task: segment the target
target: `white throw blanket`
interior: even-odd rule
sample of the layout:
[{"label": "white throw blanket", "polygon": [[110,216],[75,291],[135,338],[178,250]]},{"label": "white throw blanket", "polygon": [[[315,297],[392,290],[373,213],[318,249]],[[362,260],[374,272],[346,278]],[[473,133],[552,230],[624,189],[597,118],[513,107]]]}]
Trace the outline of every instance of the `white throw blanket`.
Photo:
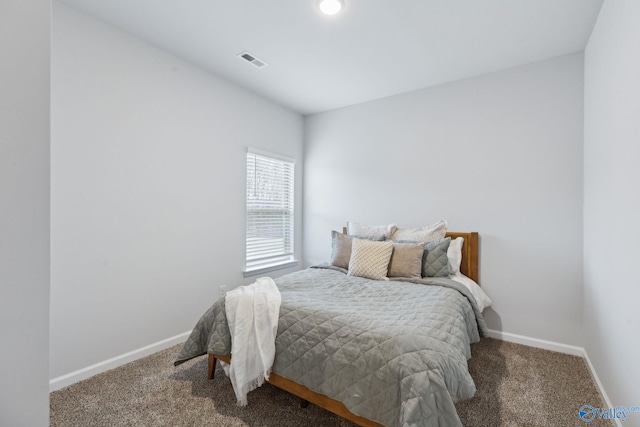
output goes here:
[{"label": "white throw blanket", "polygon": [[227,293],[225,299],[226,314],[232,341],[232,354],[230,370],[225,369],[231,380],[238,402],[238,406],[247,406],[247,393],[262,385],[269,377],[275,356],[275,343],[281,299],[280,292],[272,279],[267,277],[257,279],[252,285],[239,287]]}]

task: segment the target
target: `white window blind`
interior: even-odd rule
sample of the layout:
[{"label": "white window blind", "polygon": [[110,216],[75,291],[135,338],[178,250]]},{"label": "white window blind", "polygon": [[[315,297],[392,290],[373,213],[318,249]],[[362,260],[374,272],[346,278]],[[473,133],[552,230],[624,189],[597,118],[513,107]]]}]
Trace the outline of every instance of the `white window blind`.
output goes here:
[{"label": "white window blind", "polygon": [[247,159],[246,230],[246,270],[248,271],[290,262],[294,259],[294,163],[251,152],[247,152]]}]

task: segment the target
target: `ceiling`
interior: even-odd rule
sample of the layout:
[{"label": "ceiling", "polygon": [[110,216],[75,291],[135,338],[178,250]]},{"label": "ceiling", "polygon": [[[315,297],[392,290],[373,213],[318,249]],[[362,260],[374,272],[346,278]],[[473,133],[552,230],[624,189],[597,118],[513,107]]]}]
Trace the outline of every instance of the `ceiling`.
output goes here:
[{"label": "ceiling", "polygon": [[[64,3],[209,71],[223,78],[301,114],[316,113],[554,57],[584,50],[603,0],[346,0],[343,12],[332,17],[320,14],[314,0],[60,0]],[[260,69],[236,57],[246,50],[270,65]]]}]

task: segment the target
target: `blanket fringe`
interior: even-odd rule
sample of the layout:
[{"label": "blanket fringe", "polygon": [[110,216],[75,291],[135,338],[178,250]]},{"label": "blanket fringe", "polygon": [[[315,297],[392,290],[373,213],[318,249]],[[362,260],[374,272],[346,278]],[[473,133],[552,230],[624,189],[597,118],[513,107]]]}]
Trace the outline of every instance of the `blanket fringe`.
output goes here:
[{"label": "blanket fringe", "polygon": [[268,381],[271,371],[272,370],[268,370],[259,376],[259,377],[252,380],[245,384],[241,387],[244,391],[242,394],[243,398],[238,399],[237,406],[243,407],[248,405],[247,393],[252,391],[263,385],[265,381]]},{"label": "blanket fringe", "polygon": [[232,347],[231,351],[232,355],[230,370],[230,376],[239,407],[247,405],[247,393],[262,385],[269,375],[275,356],[275,337],[277,329],[281,296],[273,279],[267,277],[257,278],[254,284],[246,286],[242,286],[227,293],[225,297],[225,310],[231,336]]}]

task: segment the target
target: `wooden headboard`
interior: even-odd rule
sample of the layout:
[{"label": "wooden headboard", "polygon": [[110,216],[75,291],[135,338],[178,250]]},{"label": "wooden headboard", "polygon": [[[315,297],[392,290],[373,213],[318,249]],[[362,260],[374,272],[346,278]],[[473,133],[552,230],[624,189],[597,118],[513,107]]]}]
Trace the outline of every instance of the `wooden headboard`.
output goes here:
[{"label": "wooden headboard", "polygon": [[462,260],[460,268],[461,273],[470,278],[479,284],[479,256],[478,258],[479,238],[477,232],[447,232],[445,236],[454,239],[461,236],[464,240],[464,243],[462,247]]},{"label": "wooden headboard", "polygon": [[[479,284],[479,260],[478,256],[479,240],[478,232],[447,232],[445,236],[454,239],[461,236],[464,239],[464,243],[462,247],[462,260],[460,269],[461,273],[470,278]],[[347,228],[343,226],[343,233],[347,235]]]}]

